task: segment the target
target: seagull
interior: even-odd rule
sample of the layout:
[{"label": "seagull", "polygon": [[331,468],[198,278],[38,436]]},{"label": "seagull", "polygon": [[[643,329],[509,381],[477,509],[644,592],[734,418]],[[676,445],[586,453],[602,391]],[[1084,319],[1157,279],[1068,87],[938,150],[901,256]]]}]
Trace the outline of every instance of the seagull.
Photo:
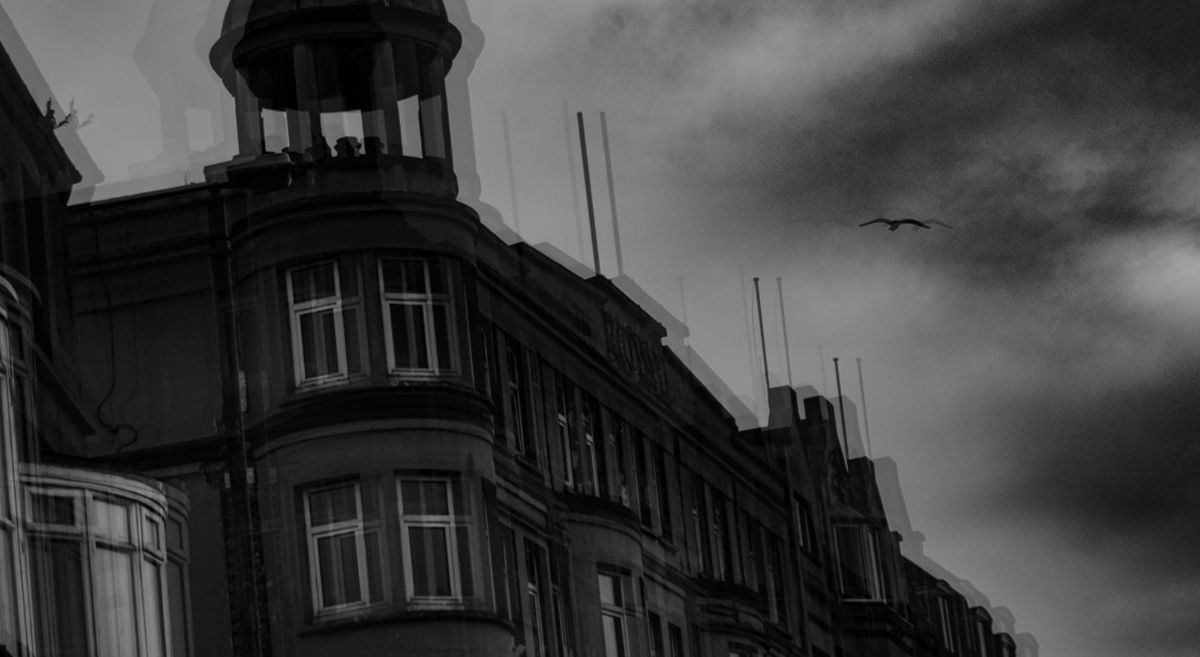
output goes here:
[{"label": "seagull", "polygon": [[953,226],[937,220],[920,221],[912,218],[890,219],[880,217],[864,223],[860,224],[861,227],[879,223],[886,224],[889,231],[896,231],[903,225],[912,225],[916,229],[930,229],[931,225],[935,225],[953,229]]}]

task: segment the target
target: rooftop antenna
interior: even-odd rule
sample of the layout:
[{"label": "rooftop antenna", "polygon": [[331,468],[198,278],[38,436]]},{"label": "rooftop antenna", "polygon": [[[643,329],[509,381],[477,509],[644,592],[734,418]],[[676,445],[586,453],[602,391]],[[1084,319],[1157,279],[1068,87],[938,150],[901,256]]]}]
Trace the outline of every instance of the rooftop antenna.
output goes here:
[{"label": "rooftop antenna", "polygon": [[601,272],[595,222],[593,199],[592,195],[584,120],[582,112],[576,112],[580,142],[587,207],[595,275],[600,276]]},{"label": "rooftop antenna", "polygon": [[848,437],[846,433],[846,425],[844,411],[844,399],[840,382],[839,358],[834,356],[833,360],[837,385],[839,413],[841,416],[843,451],[845,460],[849,461],[848,446]]},{"label": "rooftop antenna", "polygon": [[770,387],[769,376],[769,368],[767,360],[767,356],[764,327],[762,319],[762,308],[759,287],[759,277],[754,277],[753,279],[760,337],[760,341],[762,352],[765,387],[768,395],[768,406],[769,404],[769,391]]},{"label": "rooftop antenna", "polygon": [[618,274],[620,276],[624,275],[618,216],[614,187],[606,115],[605,111],[600,114],[602,136],[611,213]]},{"label": "rooftop antenna", "polygon": [[866,449],[868,458],[871,458],[871,444],[869,428],[869,422],[867,414],[867,408],[865,396],[865,391],[862,372],[861,358],[859,356],[856,360],[858,369],[858,373],[860,385],[860,396],[862,404],[862,411],[866,441]]},{"label": "rooftop antenna", "polygon": [[509,124],[506,111],[502,110],[501,115],[504,142],[508,175],[509,188],[512,206],[513,226],[515,232],[520,233],[520,224],[516,184],[510,135]]},{"label": "rooftop antenna", "polygon": [[781,278],[777,277],[777,284],[779,295],[781,319],[784,345],[785,359],[787,367],[787,378],[789,387],[793,386],[793,382],[792,371],[790,361],[790,349],[788,341],[788,334],[787,329]]},{"label": "rooftop antenna", "polygon": [[577,230],[578,254],[580,260],[585,259],[584,234],[583,219],[581,214],[576,173],[574,167],[575,155],[567,101],[565,98],[562,102],[562,110],[568,154],[568,169],[570,176],[573,207]]}]

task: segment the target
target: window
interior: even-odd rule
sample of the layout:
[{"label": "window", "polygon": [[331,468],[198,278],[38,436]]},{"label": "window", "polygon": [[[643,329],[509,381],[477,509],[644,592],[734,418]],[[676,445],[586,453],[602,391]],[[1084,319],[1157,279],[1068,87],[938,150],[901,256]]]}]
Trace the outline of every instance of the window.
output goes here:
[{"label": "window", "polygon": [[579,456],[577,444],[572,434],[574,427],[574,386],[559,372],[556,378],[556,422],[559,444],[563,460],[564,484],[568,490],[574,490],[577,482],[576,472],[579,461]]},{"label": "window", "polygon": [[509,336],[505,336],[504,344],[505,350],[504,419],[507,433],[512,442],[511,447],[517,452],[524,454],[527,449],[526,443],[529,439],[526,424],[524,409],[526,405],[526,378],[524,357],[520,345]]},{"label": "window", "polygon": [[786,626],[788,622],[788,592],[786,584],[787,580],[783,555],[783,540],[771,534],[770,539],[769,568],[771,572],[772,600],[771,612],[773,621],[780,625]]},{"label": "window", "polygon": [[544,657],[546,653],[546,630],[543,603],[542,583],[543,579],[543,550],[535,543],[527,539],[524,544],[525,550],[526,576],[526,595],[528,603],[529,617],[529,624],[527,629],[530,639],[528,654],[534,657]]},{"label": "window", "polygon": [[653,529],[652,506],[652,483],[648,475],[645,451],[648,447],[647,442],[640,432],[635,432],[634,437],[634,446],[636,474],[638,479],[640,511],[642,526],[648,529]]},{"label": "window", "polygon": [[13,344],[14,333],[0,310],[0,645],[8,646],[14,653],[19,639],[18,600],[18,591],[17,587],[19,550],[14,543],[17,533],[17,440],[12,389],[23,385],[24,379],[13,372],[14,350],[20,350],[20,343]]},{"label": "window", "polygon": [[444,477],[407,477],[399,481],[402,536],[405,580],[408,584],[408,601],[417,605],[460,605],[476,596],[471,506],[459,479]]},{"label": "window", "polygon": [[649,632],[651,640],[650,653],[652,657],[665,657],[664,639],[662,631],[662,624],[659,615],[653,612],[649,612],[647,618],[648,618]]},{"label": "window", "polygon": [[879,533],[871,528],[861,525],[840,524],[835,526],[835,540],[838,559],[839,587],[844,598],[850,600],[865,600],[880,601],[884,600],[887,592],[885,585],[884,566],[881,556]]},{"label": "window", "polygon": [[500,539],[501,543],[500,562],[500,586],[497,591],[497,604],[498,608],[502,607],[504,617],[512,621],[514,626],[522,626],[520,595],[519,573],[516,563],[516,544],[514,531],[506,525],[500,525]]},{"label": "window", "polygon": [[667,477],[665,450],[656,445],[651,445],[655,470],[656,494],[659,514],[660,532],[663,539],[670,542],[673,537],[673,523],[671,509],[671,495]]},{"label": "window", "polygon": [[291,323],[293,362],[297,387],[305,387],[344,382],[351,376],[363,372],[363,328],[360,317],[358,269],[341,268],[336,261],[330,260],[289,270],[285,276]]},{"label": "window", "polygon": [[558,657],[568,657],[571,653],[571,644],[572,628],[570,624],[571,616],[569,605],[569,596],[566,587],[566,564],[568,559],[562,545],[552,544],[549,547],[549,570],[552,610],[554,626],[553,630],[555,650]]},{"label": "window", "polygon": [[626,630],[626,619],[623,603],[622,578],[618,576],[603,573],[599,575],[599,582],[602,630],[604,639],[605,657],[624,657],[628,654]]},{"label": "window", "polygon": [[710,576],[712,572],[711,553],[711,546],[709,532],[709,522],[705,496],[706,483],[697,475],[693,475],[692,482],[692,517],[694,528],[694,532],[698,540],[699,564],[700,572]]},{"label": "window", "polygon": [[733,573],[730,543],[730,534],[727,519],[727,498],[714,490],[712,494],[713,506],[713,522],[714,546],[716,553],[714,564],[717,579],[728,580],[733,577]]},{"label": "window", "polygon": [[948,650],[954,652],[955,646],[952,618],[948,600],[940,596],[937,600],[939,615],[939,622],[943,646]]},{"label": "window", "polygon": [[534,351],[526,351],[528,365],[530,408],[530,437],[527,443],[526,455],[536,461],[544,439],[545,427],[545,387],[543,383],[543,365],[541,360]]},{"label": "window", "polygon": [[590,477],[590,494],[600,497],[605,496],[607,487],[605,462],[602,446],[597,444],[601,431],[599,415],[599,409],[594,398],[584,393],[581,409],[581,421],[585,454]]},{"label": "window", "polygon": [[314,615],[360,610],[384,599],[378,490],[373,482],[347,482],[306,492],[304,496],[304,511],[308,539],[309,573]]},{"label": "window", "polygon": [[627,507],[631,506],[628,470],[626,459],[626,452],[627,428],[621,418],[611,411],[605,410],[610,420],[606,424],[610,455],[615,465],[616,483],[617,488],[615,497],[621,504]]},{"label": "window", "polygon": [[981,657],[989,657],[991,652],[989,644],[990,632],[986,622],[982,620],[978,620],[976,624],[978,646]]},{"label": "window", "polygon": [[670,647],[670,653],[669,657],[684,657],[684,647],[682,628],[674,624],[668,624],[668,636]]},{"label": "window", "polygon": [[800,549],[809,554],[815,554],[816,547],[813,524],[810,510],[808,504],[804,500],[797,498],[793,500],[797,538],[797,543]]},{"label": "window", "polygon": [[453,276],[448,260],[434,258],[387,258],[379,260],[386,350],[390,372],[397,374],[444,374],[459,371],[456,324],[453,303]]}]

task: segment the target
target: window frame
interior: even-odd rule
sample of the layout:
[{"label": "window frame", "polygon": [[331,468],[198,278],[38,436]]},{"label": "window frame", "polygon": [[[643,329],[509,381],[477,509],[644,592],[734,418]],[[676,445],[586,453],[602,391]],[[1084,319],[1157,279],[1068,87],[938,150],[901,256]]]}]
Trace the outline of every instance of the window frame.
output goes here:
[{"label": "window frame", "polygon": [[[337,258],[329,258],[301,264],[287,269],[284,274],[291,336],[294,379],[297,389],[315,388],[347,381],[350,377],[344,316],[345,306],[341,283],[341,267]],[[301,317],[312,314],[318,314],[332,311],[337,352],[337,371],[327,374],[309,376],[305,368],[303,338],[301,330]],[[300,302],[295,301],[296,285],[293,278],[297,273],[328,266],[333,270],[334,295]]]},{"label": "window frame", "polygon": [[[388,373],[393,376],[412,377],[441,377],[459,375],[462,370],[462,356],[460,352],[458,318],[455,289],[457,281],[457,273],[446,258],[433,255],[384,255],[377,258],[377,267],[381,308]],[[422,308],[425,351],[428,367],[398,367],[396,359],[398,351],[393,341],[392,310],[394,306],[418,306]],[[425,292],[389,292],[384,270],[386,263],[420,262],[422,266]],[[433,310],[437,305],[446,308],[447,335],[438,336]],[[437,267],[446,286],[446,292],[433,292],[431,285],[431,267]],[[438,354],[443,339],[451,362],[443,366]]]},{"label": "window frame", "polygon": [[[423,609],[463,608],[481,599],[480,587],[481,569],[473,557],[481,557],[473,510],[474,502],[468,488],[469,479],[453,475],[398,473],[395,482],[401,539],[401,556],[405,587],[405,603],[411,609]],[[432,527],[446,529],[446,557],[450,591],[448,596],[416,596],[410,529],[415,527]],[[434,482],[446,484],[448,514],[405,514],[402,488],[405,482]],[[469,580],[472,594],[466,597],[463,592],[463,581],[460,565],[462,560],[457,529],[466,529],[467,538],[468,560],[472,566]],[[462,514],[456,516],[453,493],[456,484],[462,496],[461,504]]]},{"label": "window frame", "polygon": [[[626,597],[624,589],[624,576],[601,569],[598,573],[597,578],[599,593],[598,597],[600,610],[601,634],[606,657],[610,653],[604,626],[605,619],[611,619],[619,632],[618,639],[621,643],[615,647],[617,651],[617,657],[631,657],[629,639],[628,615],[624,605]],[[613,601],[607,602],[603,599],[601,582],[604,577],[612,580],[612,590],[615,594]]]},{"label": "window frame", "polygon": [[[372,520],[366,519],[363,510],[363,481],[355,479],[332,482],[304,488],[302,494],[305,535],[307,550],[311,609],[314,621],[362,611],[387,604],[389,597],[385,536],[382,518],[383,513],[377,498],[377,517]],[[321,585],[321,573],[319,561],[319,541],[324,538],[335,538],[349,534],[355,538],[355,557],[359,580],[360,600],[331,605],[324,605],[324,592]],[[355,499],[355,519],[340,521],[314,527],[312,520],[311,497],[317,494],[348,487],[353,487]],[[379,558],[379,576],[381,588],[378,599],[374,599],[366,543],[368,534],[373,532],[376,536]]]},{"label": "window frame", "polygon": [[[174,631],[170,616],[170,590],[167,582],[166,513],[149,506],[140,494],[120,489],[63,486],[60,482],[42,482],[39,475],[31,475],[22,487],[22,504],[25,547],[29,554],[29,610],[27,616],[32,651],[40,650],[42,615],[44,611],[33,572],[35,551],[56,543],[73,545],[78,549],[80,581],[75,582],[82,597],[78,611],[83,614],[80,626],[86,630],[81,642],[86,655],[99,655],[102,650],[98,615],[101,601],[96,600],[98,583],[98,552],[104,550],[128,556],[129,578],[125,583],[129,597],[128,620],[133,629],[132,638],[136,655],[142,657],[154,655],[163,657],[169,653]],[[34,497],[40,495],[71,499],[73,523],[36,522],[34,514]],[[96,512],[96,501],[119,507],[124,515],[124,537],[110,532],[109,527],[99,522],[104,517]],[[157,573],[156,603],[152,609],[146,594],[153,583],[146,583],[147,567]],[[153,624],[157,627],[157,648],[153,647],[149,627],[152,616],[158,616]],[[146,520],[151,520],[153,537],[147,533]]]}]

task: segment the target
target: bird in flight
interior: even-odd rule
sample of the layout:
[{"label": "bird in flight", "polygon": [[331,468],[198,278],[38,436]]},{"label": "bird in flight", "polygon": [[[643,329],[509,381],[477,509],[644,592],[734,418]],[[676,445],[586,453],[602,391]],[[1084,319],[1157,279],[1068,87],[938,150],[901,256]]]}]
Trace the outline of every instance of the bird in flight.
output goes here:
[{"label": "bird in flight", "polygon": [[914,230],[923,229],[930,229],[932,225],[941,226],[947,228],[954,228],[950,225],[938,220],[932,220],[920,221],[912,218],[892,219],[888,219],[880,217],[864,223],[860,224],[861,227],[879,223],[886,224],[889,231],[895,231],[904,225],[912,225]]}]

